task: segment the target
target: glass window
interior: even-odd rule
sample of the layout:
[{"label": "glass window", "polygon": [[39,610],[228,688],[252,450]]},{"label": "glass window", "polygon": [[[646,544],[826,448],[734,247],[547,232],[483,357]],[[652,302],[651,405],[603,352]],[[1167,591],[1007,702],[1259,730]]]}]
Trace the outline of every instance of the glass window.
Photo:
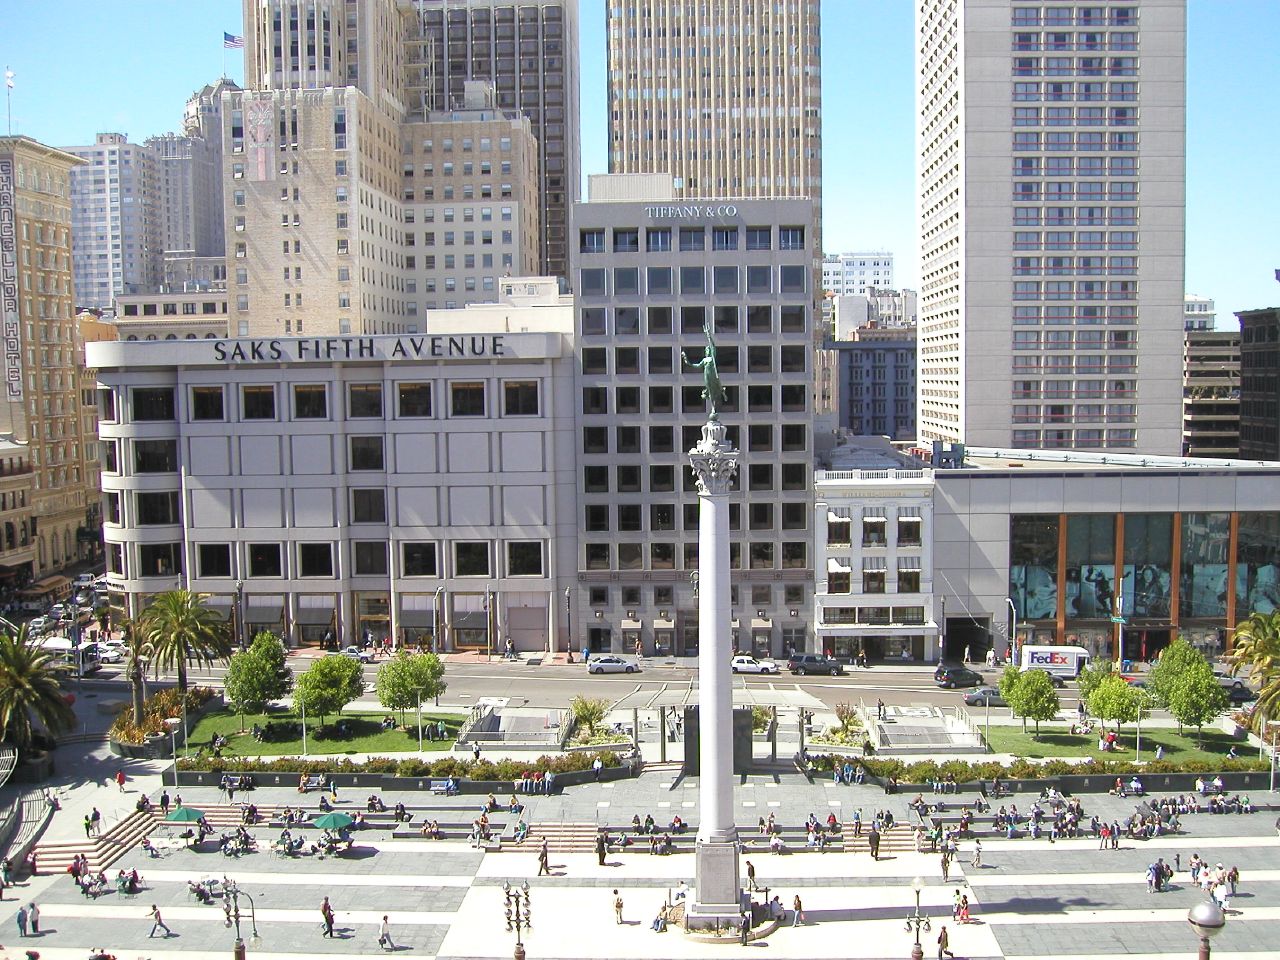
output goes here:
[{"label": "glass window", "polygon": [[704,295],[706,291],[706,279],[705,268],[698,266],[681,266],[680,271],[680,279],[681,293],[685,295]]},{"label": "glass window", "polygon": [[224,397],[224,391],[222,386],[198,386],[192,388],[192,395],[191,418],[193,422],[204,421],[221,421],[225,420]]},{"label": "glass window", "polygon": [[581,295],[586,296],[604,296],[606,292],[606,271],[600,267],[595,269],[581,269],[580,274]]},{"label": "glass window", "polygon": [[354,573],[358,575],[377,576],[385,576],[388,572],[388,544],[384,541],[356,541],[352,543]]},{"label": "glass window", "polygon": [[275,398],[275,390],[273,385],[247,385],[242,387],[242,420],[272,420],[276,419]]},{"label": "glass window", "polygon": [[682,227],[679,232],[680,252],[701,251],[705,249],[705,229],[700,227]]},{"label": "glass window", "polygon": [[647,272],[647,292],[651,295],[669,295],[673,293],[672,278],[672,271],[670,267],[648,267]]},{"label": "glass window", "polygon": [[411,418],[430,417],[432,413],[432,395],[431,390],[432,384],[428,382],[410,382],[397,384],[398,400],[398,416],[402,418]]},{"label": "glass window", "polygon": [[479,381],[450,382],[451,416],[460,417],[485,416],[485,394],[484,383]]},{"label": "glass window", "polygon": [[1057,614],[1058,555],[1059,528],[1058,517],[1054,515],[1016,515],[1011,517],[1009,594],[1021,620],[1053,620]]},{"label": "glass window", "polygon": [[646,229],[646,252],[667,252],[671,250],[671,228],[651,228]]},{"label": "glass window", "polygon": [[780,270],[780,292],[785,293],[803,293],[806,289],[806,280],[807,268],[799,265],[783,265]]},{"label": "glass window", "polygon": [[180,522],[177,491],[166,491],[164,492],[137,492],[136,497],[136,525],[172,525]]},{"label": "glass window", "polygon": [[178,468],[177,457],[177,439],[155,439],[153,440],[133,440],[135,464],[134,462],[134,473],[167,473],[176,472]]},{"label": "glass window", "polygon": [[1124,568],[1121,574],[1122,616],[1167,619],[1170,613],[1172,546],[1172,514],[1126,514],[1124,526]]},{"label": "glass window", "polygon": [[614,295],[619,296],[633,296],[639,294],[639,270],[634,267],[619,267],[614,269]]},{"label": "glass window", "polygon": [[334,577],[333,548],[331,543],[298,543],[298,574],[302,577],[320,577],[329,578]]},{"label": "glass window", "polygon": [[762,293],[766,294],[771,292],[771,281],[772,269],[767,266],[748,266],[746,269],[748,293]]},{"label": "glass window", "polygon": [[606,311],[602,308],[584,308],[581,312],[582,335],[604,335],[606,331]]},{"label": "glass window", "polygon": [[490,577],[489,545],[486,541],[463,541],[454,543],[455,575],[460,577],[467,576]]},{"label": "glass window", "polygon": [[116,420],[116,413],[115,394],[110,388],[100,388],[97,392],[100,420],[107,422],[112,422]]},{"label": "glass window", "polygon": [[734,227],[718,227],[713,229],[713,250],[722,251],[737,250],[739,245],[738,240],[738,229]]},{"label": "glass window", "polygon": [[276,543],[254,544],[247,545],[248,563],[248,576],[253,578],[266,577],[280,577],[283,573],[280,544]]},{"label": "glass window", "polygon": [[380,471],[385,469],[383,436],[355,436],[349,438],[350,448],[349,469],[353,471]]},{"label": "glass window", "polygon": [[319,384],[302,384],[294,386],[294,419],[327,419],[327,389],[325,385]]},{"label": "glass window", "polygon": [[772,231],[770,227],[746,227],[746,250],[751,251],[769,250],[772,246]]},{"label": "glass window", "polygon": [[229,544],[198,544],[197,553],[199,576],[207,578],[214,577],[231,577],[231,553]]},{"label": "glass window", "polygon": [[[1230,515],[1226,513],[1189,513],[1183,515],[1181,526],[1181,587],[1179,597],[1179,607],[1182,618],[1225,618],[1228,589],[1228,568]],[[1237,569],[1238,575],[1243,568],[1247,588],[1247,567]],[[1238,611],[1237,620],[1247,611]]]},{"label": "glass window", "polygon": [[664,335],[672,333],[672,307],[649,307],[647,311],[647,332],[651,335]]},{"label": "glass window", "polygon": [[805,227],[779,227],[779,249],[784,250],[803,250],[805,246]]},{"label": "glass window", "polygon": [[544,576],[542,543],[538,541],[507,541],[507,576],[524,576],[539,577]]},{"label": "glass window", "polygon": [[535,416],[540,415],[538,385],[536,381],[504,381],[503,385],[504,407],[503,416]]},{"label": "glass window", "polygon": [[1243,513],[1239,515],[1236,580],[1237,599],[1236,614],[1237,621],[1242,620],[1252,613],[1272,614],[1280,607],[1280,513]]},{"label": "glass window", "polygon": [[1112,514],[1069,515],[1067,525],[1066,614],[1068,619],[1095,619],[1108,618],[1112,615],[1116,593],[1115,546],[1115,518]]},{"label": "glass window", "polygon": [[382,385],[378,383],[348,384],[348,397],[349,401],[348,416],[352,418],[379,418],[383,417]]},{"label": "glass window", "polygon": [[134,388],[131,392],[133,420],[139,422],[162,421],[174,420],[176,416],[175,393],[174,388]]},{"label": "glass window", "polygon": [[352,523],[386,523],[386,493],[384,489],[376,488],[352,489]]},{"label": "glass window", "polygon": [[714,266],[713,271],[713,293],[718,294],[737,294],[739,287],[739,273],[736,266]]},{"label": "glass window", "polygon": [[580,230],[580,252],[585,253],[605,253],[605,233],[603,229]]},{"label": "glass window", "polygon": [[615,253],[639,251],[639,234],[637,229],[626,229],[614,228],[613,233],[613,249]]},{"label": "glass window", "polygon": [[407,577],[437,577],[437,557],[436,544],[429,542],[407,542],[402,545],[403,567],[403,575]]},{"label": "glass window", "polygon": [[140,570],[137,575],[144,577],[153,576],[169,576],[182,573],[182,545],[178,543],[160,543],[154,544],[144,543],[139,545],[138,552]]}]

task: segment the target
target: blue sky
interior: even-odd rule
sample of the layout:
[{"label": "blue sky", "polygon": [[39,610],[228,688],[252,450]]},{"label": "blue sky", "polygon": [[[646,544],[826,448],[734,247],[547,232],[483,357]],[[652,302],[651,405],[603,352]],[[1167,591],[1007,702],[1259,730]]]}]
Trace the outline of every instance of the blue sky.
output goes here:
[{"label": "blue sky", "polygon": [[[13,130],[58,146],[91,142],[96,131],[122,131],[135,140],[178,127],[186,96],[223,73],[242,81],[241,52],[222,50],[222,31],[242,32],[241,0],[5,0],[0,35],[0,59],[17,73],[12,101]],[[1187,291],[1217,298],[1220,320],[1235,310],[1280,304],[1274,270],[1280,267],[1280,192],[1275,183],[1280,145],[1280,61],[1273,44],[1280,27],[1278,0],[1189,0],[1187,196]],[[824,224],[827,250],[888,249],[897,254],[897,282],[907,287],[918,283],[914,232],[913,7],[911,0],[823,0],[824,90]],[[607,169],[603,0],[581,0],[583,173]]]}]

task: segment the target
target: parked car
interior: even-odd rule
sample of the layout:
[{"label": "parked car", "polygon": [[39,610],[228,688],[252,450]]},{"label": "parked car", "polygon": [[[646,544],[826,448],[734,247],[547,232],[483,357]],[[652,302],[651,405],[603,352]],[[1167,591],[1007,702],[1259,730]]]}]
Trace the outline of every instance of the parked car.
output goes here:
[{"label": "parked car", "polygon": [[734,657],[731,663],[732,673],[778,674],[781,670],[775,661],[766,659],[762,660],[748,655],[740,655]]},{"label": "parked car", "polygon": [[33,635],[38,635],[49,629],[53,622],[46,616],[42,615],[32,618],[28,623],[28,632]]},{"label": "parked car", "polygon": [[99,643],[99,658],[104,663],[117,663],[123,661],[125,654],[125,649],[122,645],[114,643]]},{"label": "parked car", "polygon": [[940,688],[953,689],[959,687],[980,686],[983,682],[983,677],[978,673],[963,666],[951,665],[940,665],[935,672],[935,682]]},{"label": "parked car", "polygon": [[844,665],[833,657],[822,654],[798,654],[791,657],[788,662],[789,673],[801,675],[816,674],[827,674],[835,676],[844,674]]},{"label": "parked car", "polygon": [[77,590],[82,590],[93,586],[95,579],[94,575],[86,573],[82,573],[75,578],[73,582],[73,587]]},{"label": "parked car", "polygon": [[69,604],[63,603],[56,603],[49,610],[48,615],[51,619],[56,620],[69,619],[72,615],[72,608]]},{"label": "parked car", "polygon": [[607,654],[591,657],[587,664],[589,674],[622,673],[635,673],[639,668],[635,663],[613,654]]},{"label": "parked car", "polygon": [[991,687],[981,687],[964,695],[963,700],[966,705],[975,706],[983,706],[1006,707],[1007,703],[1000,695],[998,689]]},{"label": "parked car", "polygon": [[372,658],[369,652],[365,651],[354,645],[349,645],[342,651],[342,655],[357,660],[362,664],[371,662]]}]

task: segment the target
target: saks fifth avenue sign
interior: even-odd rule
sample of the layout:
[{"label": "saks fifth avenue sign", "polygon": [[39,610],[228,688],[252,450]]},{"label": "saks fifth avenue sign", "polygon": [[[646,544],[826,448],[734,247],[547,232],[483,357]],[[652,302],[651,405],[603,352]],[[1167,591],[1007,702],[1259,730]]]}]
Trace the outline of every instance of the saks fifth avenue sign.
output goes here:
[{"label": "saks fifth avenue sign", "polygon": [[649,205],[644,207],[645,215],[652,219],[718,219],[736,217],[739,209],[733,204],[681,204],[679,205]]},{"label": "saks fifth avenue sign", "polygon": [[445,335],[307,338],[211,340],[214,361],[226,363],[279,363],[312,361],[427,360],[499,358],[507,355],[503,334]]}]

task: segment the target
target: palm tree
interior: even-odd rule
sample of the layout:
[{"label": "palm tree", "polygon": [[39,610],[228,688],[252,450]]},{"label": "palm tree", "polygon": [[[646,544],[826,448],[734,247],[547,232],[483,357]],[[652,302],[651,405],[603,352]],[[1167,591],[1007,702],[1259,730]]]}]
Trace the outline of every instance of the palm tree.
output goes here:
[{"label": "palm tree", "polygon": [[52,668],[57,655],[40,647],[30,639],[24,625],[16,635],[0,634],[0,730],[5,740],[17,749],[20,755],[30,750],[36,723],[55,734],[71,728],[75,722],[75,715],[62,690],[57,674]]},{"label": "palm tree", "polygon": [[150,646],[152,663],[157,671],[162,667],[176,669],[178,688],[184,695],[187,690],[187,661],[208,664],[228,658],[231,650],[226,626],[211,609],[205,606],[200,595],[182,589],[158,594],[138,618],[133,643],[144,642]]},{"label": "palm tree", "polygon": [[131,692],[131,707],[135,726],[141,726],[143,722],[146,693],[145,671],[155,657],[154,647],[140,635],[140,627],[136,622],[124,616],[120,620],[121,634],[125,641],[125,656],[124,673],[130,684]]},{"label": "palm tree", "polygon": [[1265,614],[1256,612],[1235,628],[1233,648],[1230,659],[1233,674],[1245,669],[1250,682],[1257,687],[1259,695],[1256,705],[1251,714],[1251,724],[1257,733],[1263,730],[1265,721],[1276,719],[1280,709],[1280,610]]}]

